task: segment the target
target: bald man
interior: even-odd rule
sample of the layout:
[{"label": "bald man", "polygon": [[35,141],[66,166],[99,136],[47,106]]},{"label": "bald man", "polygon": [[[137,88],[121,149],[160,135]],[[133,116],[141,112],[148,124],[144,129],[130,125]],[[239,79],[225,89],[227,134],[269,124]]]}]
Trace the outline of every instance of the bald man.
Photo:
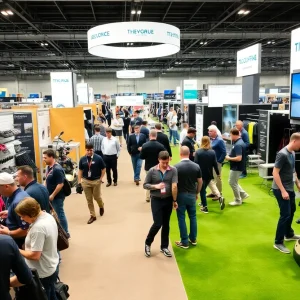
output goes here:
[{"label": "bald man", "polygon": [[[200,192],[202,185],[202,174],[199,165],[193,162],[189,159],[190,151],[187,146],[182,146],[180,149],[180,154],[181,162],[175,165],[178,175],[178,192],[177,201],[178,205],[177,212],[178,223],[180,231],[181,240],[175,242],[176,246],[186,249],[189,248],[189,242],[195,247],[197,243],[197,229],[196,208],[196,204],[197,196]],[[188,235],[185,219],[185,212],[187,211],[190,221],[190,232]]]},{"label": "bald man", "polygon": [[[246,153],[248,153],[248,151],[249,145],[250,145],[248,132],[244,129],[244,125],[242,121],[241,120],[237,120],[239,121],[236,121],[236,128],[239,130],[240,134],[241,137],[246,146]],[[247,160],[245,160],[245,168],[240,177],[241,178],[245,178],[247,176],[247,172],[246,165]]]}]

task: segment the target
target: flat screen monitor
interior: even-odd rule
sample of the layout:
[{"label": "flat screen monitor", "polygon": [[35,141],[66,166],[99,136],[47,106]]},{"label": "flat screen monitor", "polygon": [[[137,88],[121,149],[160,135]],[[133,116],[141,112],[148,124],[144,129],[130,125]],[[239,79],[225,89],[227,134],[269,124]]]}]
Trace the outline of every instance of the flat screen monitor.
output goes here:
[{"label": "flat screen monitor", "polygon": [[296,119],[300,120],[300,73],[293,73],[291,77],[291,88],[290,107],[290,119]]}]

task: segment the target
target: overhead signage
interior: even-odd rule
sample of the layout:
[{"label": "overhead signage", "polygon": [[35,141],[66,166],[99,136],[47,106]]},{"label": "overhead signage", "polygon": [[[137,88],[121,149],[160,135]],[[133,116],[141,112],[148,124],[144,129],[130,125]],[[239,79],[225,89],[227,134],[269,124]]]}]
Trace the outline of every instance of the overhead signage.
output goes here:
[{"label": "overhead signage", "polygon": [[221,107],[226,104],[238,104],[242,103],[242,85],[209,85],[208,88],[208,101],[209,107]]},{"label": "overhead signage", "polygon": [[116,96],[116,105],[119,106],[143,106],[143,96]]},{"label": "overhead signage", "polygon": [[256,44],[252,46],[237,52],[237,77],[247,76],[261,73],[261,44]]},{"label": "overhead signage", "polygon": [[181,87],[179,86],[177,87],[176,88],[176,100],[181,100]]},{"label": "overhead signage", "polygon": [[297,70],[300,70],[300,28],[296,29],[291,32],[291,53],[290,72],[292,73]]},{"label": "overhead signage", "polygon": [[176,94],[175,90],[164,90],[164,99],[167,100],[175,100],[176,98]]},{"label": "overhead signage", "polygon": [[54,108],[59,107],[75,107],[76,99],[77,99],[76,84],[76,74],[75,74],[71,72],[51,72],[50,76],[51,80],[52,105]]},{"label": "overhead signage", "polygon": [[117,78],[123,79],[127,79],[144,78],[145,76],[145,71],[141,70],[119,70],[121,71],[117,71],[116,74]]},{"label": "overhead signage", "polygon": [[197,80],[184,80],[183,84],[184,90],[183,97],[184,99],[184,103],[188,104],[197,103],[198,97],[197,84]]},{"label": "overhead signage", "polygon": [[[162,23],[150,22],[117,22],[103,25],[100,25],[90,29],[87,34],[88,38],[88,50],[90,54],[97,56],[115,59],[141,59],[162,57],[172,55],[180,51],[180,29],[172,25]],[[136,46],[142,42],[144,46]],[[120,44],[120,46],[116,46],[116,44]],[[144,43],[149,44],[148,46]]]}]

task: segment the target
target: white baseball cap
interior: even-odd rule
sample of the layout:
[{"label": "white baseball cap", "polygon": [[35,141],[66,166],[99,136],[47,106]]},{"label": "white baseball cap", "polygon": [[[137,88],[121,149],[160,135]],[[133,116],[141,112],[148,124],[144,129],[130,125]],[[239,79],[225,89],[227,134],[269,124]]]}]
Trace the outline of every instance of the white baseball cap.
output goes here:
[{"label": "white baseball cap", "polygon": [[0,185],[2,185],[11,184],[15,182],[13,175],[5,172],[1,173],[0,174]]}]

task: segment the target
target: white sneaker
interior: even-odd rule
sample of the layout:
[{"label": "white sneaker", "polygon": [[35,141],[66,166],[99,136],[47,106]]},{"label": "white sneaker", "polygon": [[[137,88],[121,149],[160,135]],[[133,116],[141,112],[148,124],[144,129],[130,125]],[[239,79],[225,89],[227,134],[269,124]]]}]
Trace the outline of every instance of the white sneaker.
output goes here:
[{"label": "white sneaker", "polygon": [[241,197],[242,201],[250,197],[249,194],[247,194],[243,197]]},{"label": "white sneaker", "polygon": [[234,206],[238,206],[242,205],[242,202],[240,201],[232,201],[234,202],[230,202],[229,205]]}]

